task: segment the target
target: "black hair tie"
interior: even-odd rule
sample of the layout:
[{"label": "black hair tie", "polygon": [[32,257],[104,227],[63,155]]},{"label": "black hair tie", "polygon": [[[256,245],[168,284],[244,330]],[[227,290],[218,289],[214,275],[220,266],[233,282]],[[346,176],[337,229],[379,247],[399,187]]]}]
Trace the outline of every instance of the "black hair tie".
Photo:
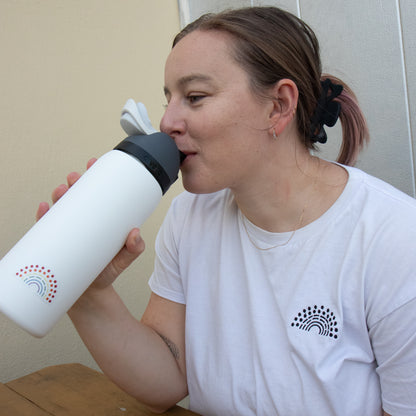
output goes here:
[{"label": "black hair tie", "polygon": [[[311,138],[312,142],[326,143],[327,139],[327,135],[324,129],[324,125],[330,127],[334,126],[339,116],[341,105],[339,102],[332,101],[333,99],[340,95],[343,89],[343,86],[338,84],[333,84],[328,78],[321,82],[322,91],[318,101],[316,109],[311,119]],[[329,90],[332,92],[328,95]]]}]

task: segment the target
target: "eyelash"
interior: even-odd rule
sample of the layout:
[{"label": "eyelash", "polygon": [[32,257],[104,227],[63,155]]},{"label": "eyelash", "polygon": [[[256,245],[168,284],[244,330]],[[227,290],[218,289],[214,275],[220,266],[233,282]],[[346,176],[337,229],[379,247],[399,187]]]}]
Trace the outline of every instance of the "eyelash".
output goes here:
[{"label": "eyelash", "polygon": [[189,103],[191,104],[195,104],[205,97],[204,95],[190,95],[186,97]]},{"label": "eyelash", "polygon": [[[201,100],[207,96],[204,95],[189,95],[185,97],[188,102],[192,105],[197,103]],[[167,109],[169,103],[165,104],[162,104],[163,108],[166,109]]]}]

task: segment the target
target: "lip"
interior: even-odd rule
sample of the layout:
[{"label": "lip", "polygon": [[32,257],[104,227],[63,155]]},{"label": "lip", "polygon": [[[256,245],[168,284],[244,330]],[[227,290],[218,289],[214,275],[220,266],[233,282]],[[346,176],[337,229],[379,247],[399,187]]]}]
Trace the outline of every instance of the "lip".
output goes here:
[{"label": "lip", "polygon": [[180,159],[180,166],[183,163],[187,156],[184,152],[179,151]]},{"label": "lip", "polygon": [[192,156],[196,155],[196,152],[188,151],[184,150],[180,150],[181,164],[181,166],[189,160]]}]

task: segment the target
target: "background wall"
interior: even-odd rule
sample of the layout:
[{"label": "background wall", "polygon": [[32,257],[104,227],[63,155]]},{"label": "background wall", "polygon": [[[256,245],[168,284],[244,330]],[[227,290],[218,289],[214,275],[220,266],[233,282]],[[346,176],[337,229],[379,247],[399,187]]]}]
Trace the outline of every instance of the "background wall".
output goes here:
[{"label": "background wall", "polygon": [[[0,5],[0,139],[1,143],[0,162],[2,180],[0,182],[0,259],[34,223],[35,212],[40,201],[49,201],[52,189],[64,181],[70,171],[84,171],[88,159],[112,149],[125,135],[119,124],[120,111],[129,97],[145,103],[154,126],[158,127],[165,100],[163,93],[163,77],[164,63],[174,35],[180,29],[177,0],[124,0],[120,2],[109,0],[1,0]],[[33,338],[0,314],[0,382],[5,382],[45,366],[68,362],[79,362],[92,367],[96,366],[66,316],[44,339]],[[147,244],[146,253],[116,283],[117,289],[133,313],[139,317],[146,306],[149,290],[146,283],[153,268],[153,247],[155,235],[173,196],[182,189],[178,181],[164,198],[157,211],[144,226],[142,232]]]},{"label": "background wall", "polygon": [[[416,15],[416,2],[411,0],[314,0],[179,0],[182,25],[203,13],[233,7],[264,5],[274,5],[279,6],[299,16],[311,26],[317,35],[320,42],[324,71],[340,77],[355,91],[368,121],[371,137],[371,144],[360,157],[357,166],[371,174],[383,179],[411,195],[415,197],[415,168],[414,164],[416,136],[416,28],[413,22]],[[321,146],[321,156],[332,160],[336,158],[340,143],[340,130],[337,126],[331,129],[327,128],[328,143]]]}]

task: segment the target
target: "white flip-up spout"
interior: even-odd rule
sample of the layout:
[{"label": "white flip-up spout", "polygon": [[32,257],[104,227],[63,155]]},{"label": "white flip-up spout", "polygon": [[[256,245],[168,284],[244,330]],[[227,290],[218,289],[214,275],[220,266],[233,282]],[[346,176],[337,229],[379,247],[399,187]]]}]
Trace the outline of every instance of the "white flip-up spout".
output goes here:
[{"label": "white flip-up spout", "polygon": [[144,134],[149,135],[158,131],[152,126],[146,108],[143,103],[139,102],[137,103],[132,99],[128,99],[125,105],[122,110],[120,122],[122,128],[129,136],[134,135],[140,134]]}]

